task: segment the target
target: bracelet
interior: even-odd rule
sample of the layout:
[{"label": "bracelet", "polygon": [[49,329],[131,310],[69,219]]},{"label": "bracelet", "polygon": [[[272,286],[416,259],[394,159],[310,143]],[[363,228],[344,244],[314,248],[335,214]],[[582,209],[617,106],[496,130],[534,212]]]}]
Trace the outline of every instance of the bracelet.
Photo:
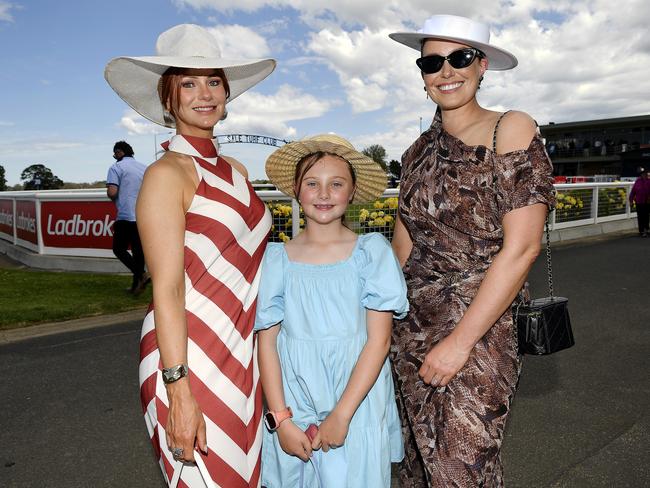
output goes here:
[{"label": "bracelet", "polygon": [[188,375],[189,371],[187,365],[183,364],[179,364],[168,368],[162,368],[162,379],[165,384],[171,384]]}]

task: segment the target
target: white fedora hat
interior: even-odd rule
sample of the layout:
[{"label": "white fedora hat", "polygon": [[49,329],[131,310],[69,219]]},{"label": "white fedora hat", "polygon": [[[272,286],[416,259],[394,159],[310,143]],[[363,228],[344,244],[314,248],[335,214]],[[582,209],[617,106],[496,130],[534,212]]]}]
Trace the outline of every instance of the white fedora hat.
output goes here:
[{"label": "white fedora hat", "polygon": [[465,17],[450,15],[434,15],[425,21],[423,28],[416,32],[400,32],[388,34],[390,38],[400,43],[417,50],[421,50],[422,44],[425,39],[437,39],[461,43],[478,49],[486,55],[489,62],[488,69],[493,70],[506,70],[514,68],[518,63],[516,57],[508,51],[489,44],[490,34],[489,26]]},{"label": "white fedora hat", "polygon": [[174,117],[165,116],[165,109],[159,97],[158,87],[161,76],[169,67],[188,68],[218,68],[223,69],[230,88],[230,95],[225,102],[229,102],[264,79],[275,69],[276,63],[273,59],[248,60],[223,58],[216,38],[205,28],[192,24],[180,24],[160,34],[156,44],[156,56],[132,57],[118,57],[108,63],[104,72],[105,79],[117,94],[138,113],[155,123],[169,127],[175,127]]}]

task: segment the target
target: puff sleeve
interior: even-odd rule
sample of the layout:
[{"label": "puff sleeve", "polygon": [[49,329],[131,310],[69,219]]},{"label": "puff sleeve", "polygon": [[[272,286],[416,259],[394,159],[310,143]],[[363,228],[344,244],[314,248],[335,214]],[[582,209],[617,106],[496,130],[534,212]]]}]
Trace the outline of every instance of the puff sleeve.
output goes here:
[{"label": "puff sleeve", "polygon": [[406,285],[400,265],[389,243],[384,236],[378,233],[371,233],[358,237],[363,240],[360,244],[360,254],[359,259],[361,286],[361,303],[365,308],[380,311],[392,311],[395,318],[402,319],[410,309],[406,294]]},{"label": "puff sleeve", "polygon": [[495,155],[495,170],[497,182],[497,200],[499,215],[501,219],[507,213],[515,209],[538,203],[544,203],[550,208],[555,207],[555,194],[553,184],[553,170],[552,165],[540,136],[536,135],[526,150],[515,151],[501,155]]},{"label": "puff sleeve", "polygon": [[263,258],[261,268],[261,278],[258,292],[256,314],[254,329],[259,330],[267,329],[277,324],[283,320],[285,307],[284,300],[284,252],[281,243],[269,243]]}]

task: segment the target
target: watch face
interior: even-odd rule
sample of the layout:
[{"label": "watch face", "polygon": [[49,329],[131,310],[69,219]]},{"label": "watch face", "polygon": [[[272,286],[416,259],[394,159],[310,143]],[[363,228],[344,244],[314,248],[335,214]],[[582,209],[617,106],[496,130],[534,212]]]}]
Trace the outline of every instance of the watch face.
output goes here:
[{"label": "watch face", "polygon": [[276,429],[277,427],[277,423],[274,415],[270,412],[269,412],[265,414],[265,422],[267,426],[268,429],[272,431]]}]

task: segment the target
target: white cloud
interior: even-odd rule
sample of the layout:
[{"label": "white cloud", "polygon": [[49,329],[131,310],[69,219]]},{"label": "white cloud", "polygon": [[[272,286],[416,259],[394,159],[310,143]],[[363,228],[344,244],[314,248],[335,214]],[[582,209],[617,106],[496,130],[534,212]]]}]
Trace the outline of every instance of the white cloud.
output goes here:
[{"label": "white cloud", "polygon": [[264,37],[263,37],[253,30],[244,26],[235,24],[233,25],[225,25],[207,28],[217,39],[221,48],[222,56],[225,58],[235,59],[244,58],[252,59],[269,56],[270,50]]},{"label": "white cloud", "polygon": [[324,62],[337,76],[353,112],[389,109],[400,120],[402,114],[410,114],[410,119],[431,109],[424,104],[421,79],[413,63],[417,53],[386,38],[389,31],[414,30],[430,15],[441,12],[469,16],[492,24],[492,42],[515,53],[520,61],[519,68],[509,73],[489,72],[478,97],[485,106],[499,109],[512,108],[528,111],[541,122],[575,120],[644,113],[650,112],[649,86],[646,72],[650,62],[650,37],[646,34],[650,21],[650,11],[643,0],[624,0],[614,4],[609,0],[559,0],[549,3],[516,0],[508,2],[476,2],[468,0],[443,0],[433,3],[429,0],[327,0],[244,0],[235,4],[227,0],[177,0],[178,4],[199,9],[255,11],[263,7],[296,9],[309,31],[304,51],[280,68],[290,69],[311,53],[318,56],[310,61]]},{"label": "white cloud", "polygon": [[0,142],[0,153],[7,155],[21,154],[27,157],[36,154],[40,155],[44,154],[48,155],[52,153],[66,151],[83,147],[85,143],[70,141],[61,141],[49,139],[38,140],[32,139],[26,139],[24,140],[11,140],[4,142]]},{"label": "white cloud", "polygon": [[303,92],[298,88],[288,85],[282,85],[274,95],[265,95],[255,92],[249,92],[236,99],[228,105],[229,114],[226,120],[217,126],[217,132],[222,133],[237,133],[241,132],[274,136],[280,138],[294,138],[297,133],[297,129],[289,124],[289,122],[319,117],[325,114],[331,107],[331,103],[319,99]]},{"label": "white cloud", "polygon": [[154,134],[159,132],[162,130],[160,126],[149,121],[133,110],[128,108],[125,112],[118,125],[127,130],[129,135],[141,135]]},{"label": "white cloud", "polygon": [[14,20],[10,10],[18,8],[16,5],[6,1],[0,0],[0,21],[13,22]]}]

